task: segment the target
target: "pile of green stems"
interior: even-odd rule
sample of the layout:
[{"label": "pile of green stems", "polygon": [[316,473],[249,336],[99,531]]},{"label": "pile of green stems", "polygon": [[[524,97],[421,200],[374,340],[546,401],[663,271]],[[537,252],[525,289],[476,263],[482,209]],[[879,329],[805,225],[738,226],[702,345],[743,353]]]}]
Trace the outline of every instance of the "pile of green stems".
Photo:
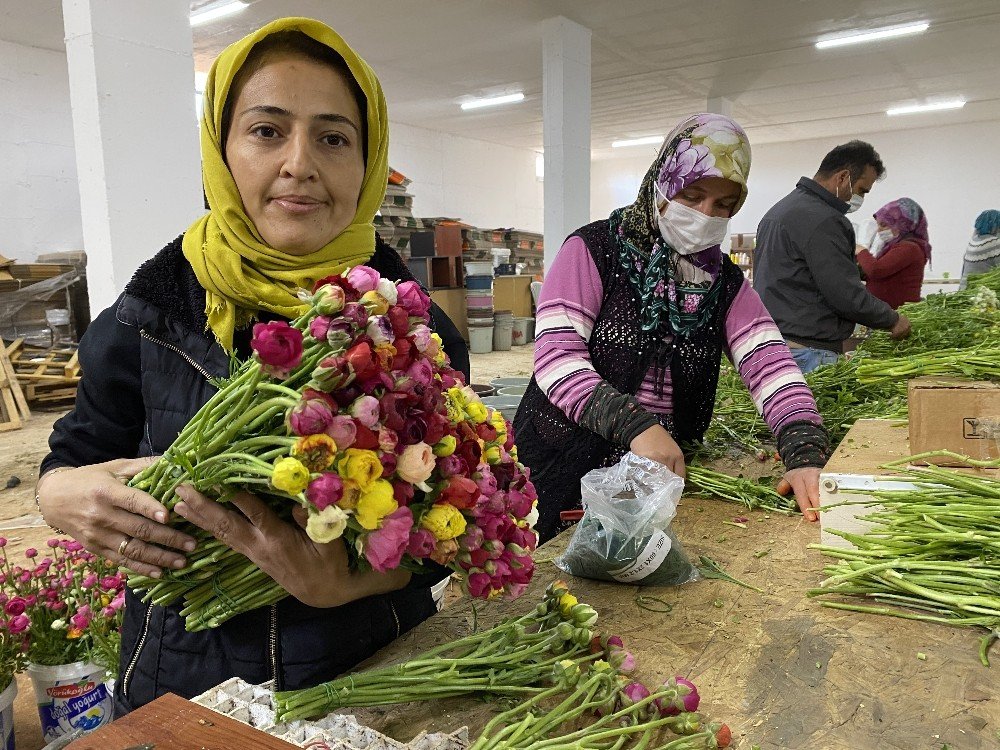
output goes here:
[{"label": "pile of green stems", "polygon": [[[835,599],[821,602],[825,607],[969,627],[980,627],[988,630],[980,656],[987,663],[985,650],[1000,624],[1000,479],[932,467],[899,470],[898,477],[913,482],[916,488],[874,492],[872,501],[848,503],[853,505],[876,503],[881,507],[863,518],[873,525],[863,535],[830,530],[853,545],[852,549],[820,545],[810,545],[838,562],[825,568],[826,579],[808,595]],[[856,598],[870,603],[855,603]]]},{"label": "pile of green stems", "polygon": [[760,509],[787,514],[796,511],[798,506],[793,496],[781,496],[773,487],[773,479],[769,477],[756,481],[740,477],[736,477],[712,470],[697,464],[689,464],[686,469],[686,492],[693,494],[720,499],[743,505],[750,509]]}]

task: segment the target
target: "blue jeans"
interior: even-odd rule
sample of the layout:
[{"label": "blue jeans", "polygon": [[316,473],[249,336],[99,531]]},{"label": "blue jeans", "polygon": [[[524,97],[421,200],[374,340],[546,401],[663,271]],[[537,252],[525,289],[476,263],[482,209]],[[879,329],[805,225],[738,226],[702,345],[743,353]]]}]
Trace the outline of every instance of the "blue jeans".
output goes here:
[{"label": "blue jeans", "polygon": [[837,361],[840,355],[835,352],[827,350],[815,348],[791,348],[791,353],[793,358],[804,374],[812,371],[822,365],[832,364]]}]

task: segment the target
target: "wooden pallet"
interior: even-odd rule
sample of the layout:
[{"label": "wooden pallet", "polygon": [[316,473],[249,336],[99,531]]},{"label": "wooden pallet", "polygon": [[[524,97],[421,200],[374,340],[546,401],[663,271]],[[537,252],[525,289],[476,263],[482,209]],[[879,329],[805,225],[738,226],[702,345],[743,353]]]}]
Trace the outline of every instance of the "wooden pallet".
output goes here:
[{"label": "wooden pallet", "polygon": [[81,376],[78,350],[74,348],[47,349],[26,345],[22,339],[17,339],[5,348],[17,379],[23,387],[27,402],[50,403],[75,399],[77,385]]},{"label": "wooden pallet", "polygon": [[5,349],[0,348],[0,432],[12,430],[21,428],[23,424],[31,415],[25,396],[21,389],[20,384]]}]

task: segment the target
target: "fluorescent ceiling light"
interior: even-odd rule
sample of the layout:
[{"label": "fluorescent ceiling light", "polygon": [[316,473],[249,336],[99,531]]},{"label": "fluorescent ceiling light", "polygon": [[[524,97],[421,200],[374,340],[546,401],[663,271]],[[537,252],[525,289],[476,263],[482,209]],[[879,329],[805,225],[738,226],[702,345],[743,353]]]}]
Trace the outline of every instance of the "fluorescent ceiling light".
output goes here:
[{"label": "fluorescent ceiling light", "polygon": [[945,101],[927,104],[906,106],[887,109],[886,114],[890,116],[954,109],[963,108],[966,102],[962,99]]},{"label": "fluorescent ceiling light", "polygon": [[929,27],[929,23],[923,22],[911,25],[860,33],[855,33],[819,41],[815,43],[816,48],[821,49],[875,41],[925,32]]},{"label": "fluorescent ceiling light", "polygon": [[522,101],[524,97],[523,91],[511,94],[475,99],[461,103],[461,110],[469,110]]},{"label": "fluorescent ceiling light", "polygon": [[656,144],[660,144],[663,140],[664,136],[660,135],[656,135],[632,139],[616,140],[612,142],[611,147],[615,148],[635,146]]},{"label": "fluorescent ceiling light", "polygon": [[215,4],[201,8],[190,15],[190,22],[191,26],[197,26],[241,11],[248,7],[248,3],[241,0],[234,0]]}]

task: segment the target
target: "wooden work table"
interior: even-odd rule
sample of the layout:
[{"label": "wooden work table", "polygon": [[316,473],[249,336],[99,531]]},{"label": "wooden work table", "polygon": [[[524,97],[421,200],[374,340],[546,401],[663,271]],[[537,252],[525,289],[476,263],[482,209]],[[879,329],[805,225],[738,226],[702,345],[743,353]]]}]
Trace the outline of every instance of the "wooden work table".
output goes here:
[{"label": "wooden work table", "polygon": [[[766,590],[765,595],[719,580],[704,580],[677,588],[643,589],[673,606],[669,614],[646,611],[634,603],[639,588],[577,579],[562,574],[550,560],[564,548],[571,530],[538,550],[538,570],[530,590],[516,603],[478,604],[478,623],[489,626],[502,616],[523,613],[536,604],[546,585],[557,576],[568,580],[575,595],[598,609],[600,632],[620,635],[637,657],[639,678],[652,683],[677,673],[693,679],[700,689],[703,712],[733,728],[733,748],[773,750],[979,750],[1000,748],[1000,653],[994,652],[994,668],[983,668],[976,654],[980,632],[824,608],[804,594],[821,580],[824,557],[806,546],[819,540],[818,524],[772,514],[750,513],[746,530],[723,524],[743,514],[738,506],[712,500],[684,499],[675,526],[690,556],[705,554],[715,559],[732,575]],[[403,741],[423,730],[451,730],[466,724],[476,732],[492,714],[492,704],[473,698],[353,710],[360,721]],[[391,664],[471,630],[473,618],[469,600],[463,598],[382,651],[365,666]]]}]

